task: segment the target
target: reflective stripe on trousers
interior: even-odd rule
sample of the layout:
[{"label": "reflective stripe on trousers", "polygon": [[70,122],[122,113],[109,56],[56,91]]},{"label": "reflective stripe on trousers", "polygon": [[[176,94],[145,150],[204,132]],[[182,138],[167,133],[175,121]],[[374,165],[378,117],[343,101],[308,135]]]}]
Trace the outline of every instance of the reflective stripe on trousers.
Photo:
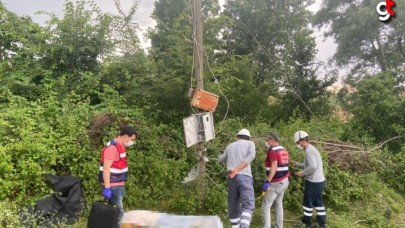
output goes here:
[{"label": "reflective stripe on trousers", "polygon": [[237,175],[233,178],[227,178],[228,186],[228,209],[232,227],[236,226],[235,227],[246,228],[250,227],[250,223],[255,206],[255,202],[253,186],[253,178],[249,176],[245,175]]},{"label": "reflective stripe on trousers", "polygon": [[303,217],[302,222],[310,226],[314,209],[317,211],[317,221],[320,226],[324,226],[326,223],[326,209],[324,204],[322,195],[324,187],[325,187],[325,182],[326,181],[317,183],[306,181],[305,184],[303,204]]}]

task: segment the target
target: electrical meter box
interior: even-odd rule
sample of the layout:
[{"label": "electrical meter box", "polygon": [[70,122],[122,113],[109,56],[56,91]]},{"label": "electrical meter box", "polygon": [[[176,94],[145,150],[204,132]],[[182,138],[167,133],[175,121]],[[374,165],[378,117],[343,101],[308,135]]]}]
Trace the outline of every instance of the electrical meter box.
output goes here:
[{"label": "electrical meter box", "polygon": [[198,143],[203,141],[207,142],[215,138],[214,123],[213,116],[212,112],[207,112],[205,113],[194,114],[191,116],[183,119],[184,130],[185,134],[186,146],[188,148]]},{"label": "electrical meter box", "polygon": [[199,89],[195,90],[192,99],[191,104],[195,107],[202,109],[209,112],[214,112],[216,108],[218,102],[219,96],[216,95],[203,90],[197,90]]}]

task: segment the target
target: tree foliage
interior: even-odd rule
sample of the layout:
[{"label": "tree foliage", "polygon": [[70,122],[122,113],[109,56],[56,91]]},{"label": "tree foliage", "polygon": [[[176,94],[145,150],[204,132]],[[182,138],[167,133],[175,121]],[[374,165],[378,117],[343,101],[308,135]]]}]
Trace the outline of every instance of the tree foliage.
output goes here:
[{"label": "tree foliage", "polygon": [[[253,79],[256,86],[262,89],[263,96],[273,95],[286,104],[283,111],[284,115],[278,115],[279,119],[288,120],[293,110],[297,109],[309,118],[314,115],[315,110],[320,116],[328,113],[328,106],[323,102],[313,102],[327,94],[324,89],[332,83],[333,79],[320,80],[316,74],[315,56],[316,52],[314,39],[311,35],[313,31],[307,27],[312,16],[307,7],[312,1],[228,1],[225,7],[224,14],[227,18],[227,24],[222,33],[225,44],[225,54],[252,55],[252,64],[257,69]],[[327,108],[315,109],[321,105]],[[316,106],[310,103],[317,103]]]},{"label": "tree foliage", "polygon": [[[156,75],[152,80],[154,91],[160,91],[159,93],[151,92],[150,103],[154,105],[155,109],[161,110],[159,114],[159,118],[164,121],[171,121],[185,117],[192,111],[190,108],[188,94],[189,89],[195,87],[195,81],[193,71],[193,63],[198,60],[193,60],[193,42],[194,38],[193,29],[192,8],[193,4],[192,1],[160,0],[155,2],[155,8],[152,17],[156,20],[157,24],[155,28],[149,31],[149,36],[151,39],[152,46],[150,50],[150,55],[156,65],[157,70]],[[211,44],[215,43],[215,38],[219,30],[215,25],[215,17],[218,13],[219,7],[215,1],[210,0],[208,1],[203,1],[203,8],[204,22],[210,21],[210,23],[205,23],[203,27],[204,31],[204,40],[211,40]],[[205,49],[204,53],[199,53],[206,58],[206,53],[211,53],[209,49]]]},{"label": "tree foliage", "polygon": [[[207,196],[204,209],[200,207],[195,181],[185,185],[181,182],[196,162],[194,147],[186,150],[181,119],[193,112],[187,94],[190,87],[195,87],[193,72],[193,52],[192,1],[156,0],[153,16],[158,25],[148,33],[153,43],[147,54],[141,49],[136,34],[139,25],[132,19],[138,7],[138,0],[126,11],[121,8],[119,0],[114,1],[118,11],[118,15],[102,13],[94,2],[66,0],[62,19],[51,13],[46,29],[35,23],[28,17],[19,17],[0,4],[0,136],[0,215],[0,227],[18,227],[16,206],[28,206],[52,192],[45,182],[45,174],[73,175],[81,178],[88,204],[100,198],[100,186],[97,179],[100,152],[104,143],[116,135],[118,127],[127,124],[135,126],[142,136],[135,146],[128,148],[129,176],[124,204],[127,210],[138,208],[184,214],[217,214],[226,222],[226,181],[219,175],[225,168],[215,161],[218,153],[235,139],[235,133],[242,128],[248,127],[257,146],[257,156],[252,165],[257,193],[264,178],[264,138],[270,130],[280,134],[281,144],[287,148],[293,160],[303,160],[303,153],[295,147],[291,137],[298,129],[309,131],[311,140],[344,140],[358,143],[367,148],[367,169],[362,173],[328,162],[329,154],[320,147],[328,183],[325,200],[336,226],[351,223],[344,220],[346,210],[353,212],[353,205],[366,205],[371,208],[357,213],[368,224],[397,225],[395,217],[403,207],[391,188],[404,193],[403,175],[404,131],[403,111],[405,107],[403,89],[398,82],[399,72],[394,63],[400,59],[400,52],[394,55],[395,45],[384,44],[393,56],[386,58],[388,69],[380,74],[360,74],[363,79],[353,84],[354,92],[340,93],[341,104],[354,116],[347,123],[329,114],[331,104],[325,89],[332,79],[317,77],[317,70],[315,42],[309,25],[312,15],[306,8],[313,1],[299,1],[229,0],[220,14],[217,1],[203,0],[204,36],[204,89],[221,96],[215,115],[216,139],[207,143]],[[286,214],[299,216],[303,182],[294,180],[286,193],[285,202]],[[344,1],[327,1],[331,12],[339,13],[346,8],[338,9]],[[387,209],[386,215],[379,212],[379,204],[369,199],[381,199]],[[339,21],[344,14],[336,14],[330,21]],[[385,27],[393,26],[401,21],[398,17]],[[384,185],[377,179],[381,177],[386,180]],[[367,61],[378,61],[370,56]],[[259,226],[259,217],[253,224]],[[355,58],[364,58],[356,53]],[[397,32],[403,29],[398,25]]]},{"label": "tree foliage", "polygon": [[63,19],[58,18],[54,13],[49,13],[50,17],[48,24],[52,35],[45,47],[44,56],[42,57],[43,67],[52,71],[52,78],[65,81],[60,89],[62,96],[69,93],[73,90],[80,94],[88,94],[88,90],[91,85],[95,85],[97,81],[93,74],[98,72],[100,67],[98,59],[113,51],[113,46],[109,34],[112,17],[102,13],[94,4],[92,9],[86,9],[86,1],[82,0],[74,2],[69,0],[65,2]]},{"label": "tree foliage", "polygon": [[[348,96],[348,108],[353,115],[353,117],[350,122],[350,129],[346,138],[360,138],[366,135],[371,136],[376,143],[382,143],[387,140],[391,141],[388,144],[390,149],[394,151],[400,151],[402,146],[405,141],[404,137],[405,131],[405,121],[403,117],[403,111],[405,107],[405,100],[402,94],[398,93],[397,87],[395,85],[395,79],[392,74],[386,73],[382,73],[375,76],[364,78],[363,80],[359,81],[356,87],[356,91]],[[393,142],[389,139],[400,136],[395,140]]]},{"label": "tree foliage", "polygon": [[403,70],[405,66],[405,54],[404,50],[405,34],[405,17],[400,12],[404,11],[404,5],[398,3],[394,9],[397,13],[395,17],[388,23],[382,23],[378,18],[378,14],[374,11],[379,0],[344,1],[338,0],[323,0],[321,8],[317,14],[313,23],[319,27],[323,26],[328,27],[324,35],[327,37],[333,37],[337,44],[337,50],[334,59],[338,67],[346,68],[350,78],[358,79],[367,74],[375,74],[384,71],[390,71],[395,72],[397,86],[404,81]]},{"label": "tree foliage", "polygon": [[37,24],[32,22],[29,17],[19,17],[15,14],[8,11],[0,2],[0,87],[2,92],[7,91],[32,99],[34,99],[42,93],[40,92],[46,88],[45,82],[41,83],[41,78],[49,74],[48,70],[41,67],[39,59],[43,56],[43,48],[46,43],[46,40],[50,37],[48,32]]}]

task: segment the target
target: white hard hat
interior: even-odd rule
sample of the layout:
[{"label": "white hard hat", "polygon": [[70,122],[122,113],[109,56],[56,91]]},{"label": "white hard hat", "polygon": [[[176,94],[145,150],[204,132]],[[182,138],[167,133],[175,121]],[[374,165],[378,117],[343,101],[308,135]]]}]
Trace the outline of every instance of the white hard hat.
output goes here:
[{"label": "white hard hat", "polygon": [[249,137],[250,138],[251,137],[250,134],[249,130],[248,130],[244,128],[245,129],[241,129],[238,133],[237,135],[244,135]]},{"label": "white hard hat", "polygon": [[300,130],[301,131],[297,131],[294,135],[294,143],[296,143],[301,139],[305,138],[309,136],[307,132]]}]

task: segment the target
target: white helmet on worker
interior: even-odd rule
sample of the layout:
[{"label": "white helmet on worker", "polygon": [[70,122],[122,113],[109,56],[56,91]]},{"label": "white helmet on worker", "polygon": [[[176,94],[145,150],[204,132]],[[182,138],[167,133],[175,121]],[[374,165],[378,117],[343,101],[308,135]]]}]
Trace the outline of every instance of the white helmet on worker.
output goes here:
[{"label": "white helmet on worker", "polygon": [[296,143],[300,140],[305,138],[309,136],[307,132],[300,130],[301,131],[297,131],[294,135],[294,143]]},{"label": "white helmet on worker", "polygon": [[250,134],[249,130],[248,130],[244,128],[245,129],[241,129],[237,134],[237,136],[244,135],[244,136],[248,136],[250,138],[251,137]]}]

